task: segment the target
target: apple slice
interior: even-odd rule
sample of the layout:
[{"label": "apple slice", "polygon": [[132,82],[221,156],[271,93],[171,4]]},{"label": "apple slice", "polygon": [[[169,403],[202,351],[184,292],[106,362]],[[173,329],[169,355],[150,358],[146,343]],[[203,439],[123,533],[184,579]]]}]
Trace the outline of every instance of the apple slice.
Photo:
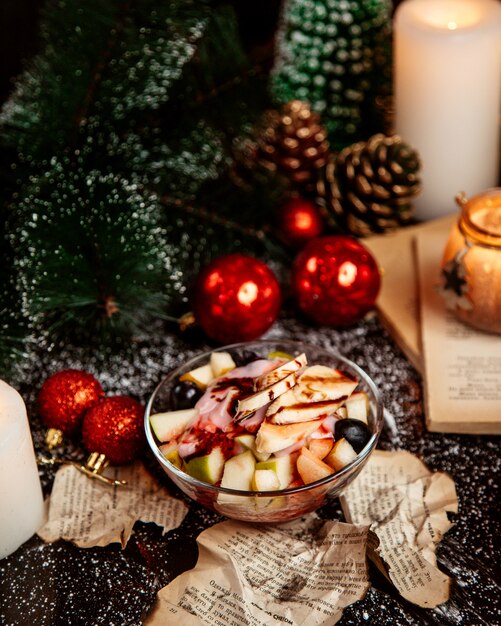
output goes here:
[{"label": "apple slice", "polygon": [[[228,459],[225,464],[221,481],[221,487],[229,488],[244,491],[252,490],[252,480],[254,476],[256,464],[255,458],[251,451],[248,450],[244,452]],[[244,496],[223,493],[219,493],[217,499],[218,504],[224,504],[248,506],[248,497]]]},{"label": "apple slice", "polygon": [[308,447],[311,453],[315,456],[320,459],[324,459],[328,455],[331,450],[333,446],[334,442],[332,438],[323,438],[321,439],[314,439],[310,440]]},{"label": "apple slice", "polygon": [[224,463],[224,469],[221,481],[221,487],[223,487],[245,491],[251,490],[251,484],[254,474],[256,466],[256,461],[251,451],[249,450],[230,458]]},{"label": "apple slice", "polygon": [[341,469],[354,460],[358,455],[351,445],[344,437],[335,442],[331,452],[325,457],[324,461],[336,471]]},{"label": "apple slice", "polygon": [[258,469],[256,465],[256,468],[251,484],[253,490],[258,491],[271,491],[280,489],[280,483],[279,478],[276,472],[271,469]]},{"label": "apple slice", "polygon": [[194,382],[197,386],[203,390],[214,380],[214,376],[212,368],[209,362],[206,364],[188,372],[180,376],[180,381],[187,381]]},{"label": "apple slice", "polygon": [[175,441],[170,443],[161,445],[159,448],[162,453],[167,460],[178,468],[182,468],[182,461],[179,454],[178,449],[178,445]]},{"label": "apple slice", "polygon": [[267,411],[267,416],[272,423],[282,425],[298,423],[315,420],[320,418],[324,418],[333,413],[343,404],[344,399],[333,401],[329,400],[314,402],[299,402],[297,401],[293,404],[280,406],[272,413],[272,406]]},{"label": "apple slice", "polygon": [[212,352],[210,359],[210,364],[214,378],[217,378],[221,376],[234,369],[235,369],[236,365],[230,353],[224,351],[222,352]]},{"label": "apple slice", "polygon": [[347,376],[338,370],[322,365],[315,365],[307,368],[298,376],[295,392],[298,401],[303,402],[313,402],[331,400],[344,399],[349,396],[356,388],[358,381]]},{"label": "apple slice", "polygon": [[250,450],[254,455],[258,461],[266,461],[270,457],[270,453],[261,453],[256,450],[256,436],[252,434],[248,433],[247,434],[237,435],[234,439],[235,442],[239,444],[244,448]]},{"label": "apple slice", "polygon": [[267,388],[293,373],[297,372],[306,365],[307,361],[306,355],[302,352],[299,356],[280,365],[274,369],[256,378],[254,382],[254,390],[257,391]]},{"label": "apple slice", "polygon": [[266,461],[256,463],[256,470],[272,470],[278,477],[280,490],[288,487],[292,481],[294,470],[292,457],[290,454],[278,457],[274,456]]},{"label": "apple slice", "polygon": [[345,402],[346,412],[346,417],[353,419],[358,419],[368,425],[369,403],[368,396],[366,392],[361,391],[353,393]]},{"label": "apple slice", "polygon": [[345,405],[341,406],[336,410],[336,415],[339,419],[343,419],[348,417],[347,411]]},{"label": "apple slice", "polygon": [[182,434],[188,425],[198,414],[198,409],[194,408],[180,410],[154,414],[150,416],[150,425],[155,435],[160,442],[168,442]]},{"label": "apple slice", "polygon": [[289,390],[295,383],[295,374],[293,373],[269,387],[244,398],[238,402],[235,421],[241,421],[245,419],[257,410],[269,403]]},{"label": "apple slice", "polygon": [[214,484],[221,480],[225,463],[225,459],[220,447],[215,447],[209,454],[197,457],[194,457],[185,463],[186,472],[191,476],[206,483]]},{"label": "apple slice", "polygon": [[311,483],[331,475],[333,472],[332,468],[317,457],[309,450],[307,448],[303,447],[297,461],[297,469],[300,476],[305,484]]},{"label": "apple slice", "polygon": [[273,424],[269,422],[265,421],[261,424],[256,436],[256,450],[259,452],[273,453],[286,448],[304,439],[320,427],[322,419],[283,425]]}]

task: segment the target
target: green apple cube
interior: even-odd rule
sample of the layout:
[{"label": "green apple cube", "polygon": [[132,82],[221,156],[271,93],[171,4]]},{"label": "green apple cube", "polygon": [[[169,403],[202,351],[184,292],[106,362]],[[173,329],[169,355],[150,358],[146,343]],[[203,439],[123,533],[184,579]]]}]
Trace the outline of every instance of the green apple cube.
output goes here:
[{"label": "green apple cube", "polygon": [[225,459],[220,447],[215,447],[209,454],[193,458],[184,464],[186,471],[190,476],[206,483],[213,484],[219,482],[223,473],[223,469],[225,464]]},{"label": "green apple cube", "polygon": [[337,471],[341,469],[357,458],[357,454],[349,442],[344,437],[336,441],[330,453],[324,458],[324,462]]},{"label": "green apple cube", "polygon": [[362,391],[354,393],[346,400],[345,405],[348,418],[357,419],[368,425],[369,403],[367,393]]},{"label": "green apple cube", "polygon": [[168,442],[182,434],[187,426],[198,414],[198,409],[194,408],[180,410],[154,414],[150,416],[150,425],[155,435],[160,442]]},{"label": "green apple cube", "polygon": [[238,435],[233,440],[240,445],[248,450],[254,451],[255,447],[255,436],[249,433]]},{"label": "green apple cube", "polygon": [[193,382],[199,387],[203,390],[214,380],[214,376],[212,368],[209,362],[206,364],[188,372],[180,376],[180,381],[188,381]]},{"label": "green apple cube", "polygon": [[268,469],[256,469],[253,476],[252,485],[252,489],[256,491],[271,491],[280,489],[280,482],[277,474],[274,470]]},{"label": "green apple cube", "polygon": [[242,447],[247,449],[251,451],[254,455],[258,461],[266,461],[270,457],[271,453],[258,452],[256,448],[256,439],[255,435],[248,433],[246,434],[239,435],[234,438],[235,442],[239,443]]},{"label": "green apple cube", "polygon": [[214,377],[216,378],[221,376],[234,369],[235,369],[236,365],[229,352],[213,352],[210,357],[210,364],[212,371]]},{"label": "green apple cube", "polygon": [[228,459],[224,466],[224,470],[221,482],[221,487],[229,488],[238,490],[247,491],[252,489],[251,485],[256,466],[256,461],[252,452],[249,450]]},{"label": "green apple cube", "polygon": [[162,453],[167,460],[178,468],[182,468],[182,461],[179,454],[178,449],[178,445],[175,441],[170,443],[159,446],[159,448]]},{"label": "green apple cube", "polygon": [[278,457],[274,456],[265,461],[259,462],[256,465],[256,470],[271,470],[275,472],[279,480],[279,489],[286,489],[292,481],[294,470],[294,464],[291,455],[285,455]]}]

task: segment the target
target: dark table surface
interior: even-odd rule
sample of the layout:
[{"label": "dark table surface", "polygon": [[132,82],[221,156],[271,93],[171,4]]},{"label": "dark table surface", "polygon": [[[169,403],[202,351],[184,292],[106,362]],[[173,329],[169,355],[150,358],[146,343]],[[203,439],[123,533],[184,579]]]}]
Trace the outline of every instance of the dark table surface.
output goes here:
[{"label": "dark table surface", "polygon": [[[455,517],[455,523],[438,548],[438,566],[452,577],[452,595],[447,603],[433,610],[420,609],[403,600],[375,570],[370,571],[372,586],[365,599],[347,608],[339,624],[345,626],[364,624],[394,626],[429,624],[444,626],[493,626],[500,623],[501,606],[497,572],[499,552],[499,495],[500,437],[427,433],[424,425],[421,379],[374,316],[343,330],[317,328],[284,312],[267,337],[294,338],[337,350],[353,360],[369,373],[383,392],[385,406],[396,422],[397,429],[385,427],[379,445],[381,449],[404,449],[416,454],[432,469],[449,472],[455,481],[459,500],[459,512]],[[117,543],[104,548],[80,549],[64,541],[47,545],[36,535],[13,554],[0,562],[0,624],[12,626],[139,625],[155,601],[157,591],[179,574],[195,565],[197,558],[196,538],[202,530],[223,519],[189,502],[189,512],[180,527],[162,536],[161,529],[152,524],[137,523],[127,546],[123,551]],[[136,342],[132,355],[111,357],[106,363],[81,349],[61,347],[48,351],[44,345],[34,351],[17,380],[8,381],[19,389],[27,403],[36,450],[44,453],[43,430],[35,411],[37,392],[46,376],[58,370],[74,366],[96,374],[107,393],[130,394],[145,402],[161,378],[171,369],[187,357],[210,348],[200,337],[184,336],[158,328],[150,336]],[[339,503],[334,499],[318,512],[324,518],[343,519]],[[147,455],[146,464],[175,495],[182,496]],[[50,494],[55,469],[45,466],[40,468],[45,493]],[[68,444],[59,455],[85,458],[77,444]]]}]

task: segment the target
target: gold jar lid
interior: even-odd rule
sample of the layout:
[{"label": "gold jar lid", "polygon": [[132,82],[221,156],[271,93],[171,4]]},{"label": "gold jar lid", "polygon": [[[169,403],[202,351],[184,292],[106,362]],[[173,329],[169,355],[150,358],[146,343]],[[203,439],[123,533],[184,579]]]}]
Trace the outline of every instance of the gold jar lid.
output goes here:
[{"label": "gold jar lid", "polygon": [[458,224],[460,230],[465,238],[472,244],[492,248],[501,249],[501,188],[493,188],[474,196],[468,199],[464,193],[459,194],[456,198],[457,203],[461,208],[461,213]]}]

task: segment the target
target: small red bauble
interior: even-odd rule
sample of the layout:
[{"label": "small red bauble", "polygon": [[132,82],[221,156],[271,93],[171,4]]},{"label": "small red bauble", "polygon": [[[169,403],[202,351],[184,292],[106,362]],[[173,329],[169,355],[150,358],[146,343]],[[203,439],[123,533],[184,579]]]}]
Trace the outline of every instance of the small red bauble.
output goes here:
[{"label": "small red bauble", "polygon": [[278,236],[289,246],[297,249],[302,247],[311,239],[320,235],[324,229],[324,223],[318,207],[313,201],[304,198],[300,198],[295,197],[286,202],[279,211],[277,220]]},{"label": "small red bauble", "polygon": [[352,237],[340,235],[322,237],[312,240],[299,254],[294,263],[292,277],[292,286],[300,309],[319,324],[332,325],[347,325],[355,322],[361,318],[373,307],[379,292],[381,279],[378,266],[372,255],[362,244]]},{"label": "small red bauble", "polygon": [[275,321],[281,305],[281,296],[280,287],[275,276],[266,264],[250,256],[237,253],[217,258],[201,271],[196,283],[193,304],[195,318],[206,334],[217,342],[226,343],[251,340],[263,334]]},{"label": "small red bauble", "polygon": [[93,406],[104,394],[102,387],[95,377],[84,371],[73,369],[66,369],[58,372],[49,377],[43,384],[38,397],[38,406],[39,412],[45,426],[60,430],[66,435],[74,434],[81,422],[84,412]]},{"label": "small red bauble", "polygon": [[97,452],[106,456],[110,463],[118,465],[128,463],[137,458],[143,449],[144,441],[144,409],[137,401],[128,396],[110,396],[102,399],[85,414],[82,425],[82,440],[84,445],[89,452]]}]

